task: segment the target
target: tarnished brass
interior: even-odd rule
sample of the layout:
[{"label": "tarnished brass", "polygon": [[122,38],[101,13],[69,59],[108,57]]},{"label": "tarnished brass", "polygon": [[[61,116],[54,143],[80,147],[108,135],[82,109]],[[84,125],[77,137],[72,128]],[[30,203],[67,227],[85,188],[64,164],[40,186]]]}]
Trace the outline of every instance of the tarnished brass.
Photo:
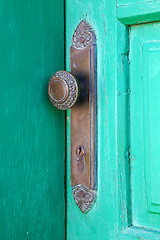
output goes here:
[{"label": "tarnished brass", "polygon": [[76,202],[81,211],[86,213],[90,210],[94,203],[96,199],[97,181],[97,64],[96,41],[96,37],[94,32],[90,25],[85,21],[81,21],[74,33],[72,41],[72,45],[70,49],[70,69],[71,73],[75,76],[78,82],[80,91],[78,101],[71,110],[71,185],[73,188],[73,195]]},{"label": "tarnished brass", "polygon": [[78,95],[78,86],[75,77],[70,73],[66,71],[59,71],[52,75],[52,76],[49,82],[48,87],[48,91],[49,97],[53,105],[59,109],[64,110],[71,108],[75,103],[77,99]]},{"label": "tarnished brass", "polygon": [[68,86],[66,82],[63,79],[57,78],[55,80],[51,80],[51,82],[49,84],[49,94],[51,99],[56,101],[63,102],[67,99],[68,95]]},{"label": "tarnished brass", "polygon": [[48,90],[49,97],[53,105],[59,109],[64,110],[71,108],[71,127],[70,125],[71,132],[70,136],[71,148],[71,183],[74,199],[81,211],[87,213],[93,206],[97,196],[97,62],[96,41],[96,37],[94,31],[87,21],[81,21],[73,34],[72,43],[70,50],[70,67],[71,73],[64,71],[59,71],[54,74],[49,81]]}]

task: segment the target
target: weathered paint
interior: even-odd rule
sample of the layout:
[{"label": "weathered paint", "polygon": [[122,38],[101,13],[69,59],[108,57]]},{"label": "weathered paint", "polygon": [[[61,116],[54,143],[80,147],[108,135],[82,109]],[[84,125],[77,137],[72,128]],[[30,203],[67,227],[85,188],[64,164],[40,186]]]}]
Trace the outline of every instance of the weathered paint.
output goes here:
[{"label": "weathered paint", "polygon": [[[76,27],[82,19],[86,19],[91,24],[95,30],[97,39],[97,43],[98,95],[98,183],[97,200],[94,207],[89,213],[85,215],[81,213],[74,201],[70,184],[70,114],[68,110],[67,129],[67,138],[68,142],[67,153],[67,239],[71,240],[90,239],[94,240],[105,239],[117,239],[118,232],[128,225],[127,205],[130,199],[126,195],[126,188],[122,186],[121,180],[127,184],[128,175],[124,175],[120,176],[121,170],[125,172],[124,168],[128,168],[127,162],[128,140],[126,137],[127,106],[128,92],[128,85],[125,71],[122,69],[127,68],[128,60],[127,61],[128,46],[128,42],[125,42],[128,32],[123,25],[117,22],[116,15],[116,1],[91,0],[87,1],[83,0],[80,1],[66,0],[66,52],[67,70],[69,70],[70,57],[69,50],[71,45],[72,35]],[[117,39],[118,31],[121,35],[122,42]],[[117,105],[122,105],[122,108],[117,111]],[[117,50],[120,58],[117,61]],[[118,128],[119,140],[117,137],[117,130]],[[122,119],[117,119],[117,116]],[[119,83],[117,82],[118,77]]]},{"label": "weathered paint", "polygon": [[[130,191],[129,195],[131,196],[130,207],[130,224],[126,230],[122,231],[119,236],[119,240],[142,239],[147,240],[160,239],[160,229],[159,227],[160,217],[159,179],[159,120],[159,112],[157,111],[159,102],[159,81],[160,69],[159,64],[160,44],[159,23],[151,23],[157,20],[156,16],[159,16],[159,6],[155,1],[142,4],[133,4],[128,12],[126,6],[122,6],[124,19],[120,18],[120,20],[126,24],[136,24],[144,22],[147,20],[150,24],[142,24],[130,27],[129,42],[130,42],[129,53],[130,51],[128,62],[130,66],[129,69],[130,69],[128,78],[130,82],[129,86],[130,100],[130,131],[129,135],[130,143],[129,153],[130,173]],[[125,185],[121,180],[123,188]],[[119,13],[119,8],[117,12]]]},{"label": "weathered paint", "polygon": [[[0,50],[3,57],[1,61],[1,77],[0,100],[2,104],[0,111],[1,136],[1,171],[0,238],[4,240],[13,239],[64,239],[64,112],[54,109],[48,100],[47,91],[47,83],[52,73],[63,68],[63,3],[59,1],[55,2],[49,0],[45,1],[40,0],[24,3],[17,0],[8,2],[1,0],[0,16],[2,20],[1,44]],[[136,39],[130,42],[130,47],[133,51],[129,58],[129,40],[128,28],[117,20],[117,13],[120,20],[126,24],[136,24],[145,21],[151,21],[160,20],[156,17],[159,13],[159,2],[148,1],[134,1],[119,0],[120,4],[116,14],[116,1],[92,0],[66,0],[66,53],[67,70],[70,69],[69,49],[71,45],[72,35],[76,27],[82,19],[86,19],[94,28],[97,36],[98,70],[98,192],[97,201],[93,209],[86,215],[82,214],[73,199],[70,183],[70,112],[67,113],[67,226],[67,239],[71,240],[92,239],[118,239],[122,240],[139,239],[160,239],[159,232],[128,226],[132,224],[159,230],[159,214],[155,218],[150,210],[150,217],[136,215],[138,210],[138,215],[147,205],[143,187],[136,189],[136,185],[143,186],[143,156],[140,162],[136,158],[141,151],[142,137],[137,145],[137,130],[142,129],[142,118],[139,125],[134,116],[142,117],[142,102],[141,85],[129,85],[129,62],[136,69],[130,68],[131,83],[136,83],[140,70],[141,62],[138,48],[143,38],[148,41],[159,40],[159,24],[147,24],[131,28],[131,40]],[[140,95],[134,101],[134,92]],[[142,179],[134,177],[136,172]],[[130,133],[130,113],[131,115],[131,136]],[[137,203],[143,199],[141,207]],[[146,7],[142,9],[137,6]],[[155,7],[150,9],[149,5]],[[133,193],[131,196],[130,187]]]},{"label": "weathered paint", "polygon": [[61,240],[65,239],[65,225],[64,221],[65,217],[64,196],[64,163],[65,151],[64,144],[65,124],[64,112],[56,110],[49,101],[47,93],[47,87],[50,76],[56,71],[64,68],[64,51],[63,0],[54,1],[52,0],[36,0],[32,1],[8,0],[0,0],[0,27],[1,31],[0,36],[0,103],[0,204],[0,240],[20,240],[25,239],[36,240],[50,240],[54,239]]},{"label": "weathered paint", "polygon": [[160,174],[159,176],[160,168],[160,163],[159,159],[160,153],[159,143],[160,129],[159,123],[160,113],[159,109],[160,107],[159,103],[160,81],[160,31],[159,33],[160,23],[147,24],[131,27],[130,36],[130,73],[131,95],[131,150],[134,157],[131,162],[131,180],[132,202],[132,224],[135,226],[139,226],[155,230],[160,231]]},{"label": "weathered paint", "polygon": [[[122,17],[119,17],[120,7],[118,8],[116,14],[116,1],[104,1],[100,0],[96,1],[80,1],[66,0],[66,46],[67,54],[66,58],[68,71],[70,69],[69,62],[69,49],[71,45],[72,34],[77,25],[82,19],[86,19],[94,28],[97,36],[98,76],[98,175],[98,183],[97,200],[95,206],[89,213],[85,215],[80,212],[73,200],[72,191],[70,184],[70,113],[68,110],[67,121],[67,239],[71,240],[90,239],[108,239],[106,240],[115,239],[127,240],[134,239],[160,239],[159,232],[154,231],[157,225],[149,225],[143,224],[141,228],[129,227],[132,225],[139,225],[132,210],[132,206],[137,207],[135,199],[141,200],[137,192],[133,199],[131,191],[134,181],[138,186],[143,184],[138,182],[138,178],[133,180],[133,174],[132,169],[135,159],[132,143],[133,138],[136,145],[138,147],[138,137],[134,137],[139,133],[138,123],[135,120],[132,112],[134,107],[131,102],[133,91],[137,91],[140,86],[137,84],[136,71],[129,74],[129,67],[130,63],[129,54],[129,41],[130,47],[134,52],[134,65],[137,69],[141,67],[141,63],[139,57],[136,47],[136,41],[133,47],[128,34],[131,28],[117,21],[117,13],[119,19],[126,24],[137,24],[147,20],[152,22],[159,19],[155,17],[159,14],[159,8],[158,1],[153,2],[149,1],[143,1],[144,10],[140,8],[142,1],[136,1],[135,5],[133,1],[125,1],[126,5],[120,6],[123,12]],[[158,39],[158,26],[151,24]],[[130,74],[132,74],[132,80],[136,86],[135,90],[132,88],[133,84],[130,85]],[[135,135],[131,137],[130,126],[137,123],[132,130]],[[141,94],[134,104],[139,107]],[[138,161],[136,167],[137,173],[142,176],[142,172],[138,170]],[[144,229],[142,227],[154,228],[153,231]],[[136,11],[126,11],[128,6]],[[148,36],[152,35],[149,27],[147,31]],[[146,203],[146,196],[143,195],[143,203]],[[141,152],[140,145],[135,151]],[[135,31],[135,36],[140,33]],[[130,120],[135,122],[130,124]],[[141,212],[140,207],[137,211]],[[152,4],[153,8],[149,9]],[[136,115],[136,107],[134,110]],[[141,162],[141,169],[143,166]]]},{"label": "weathered paint", "polygon": [[159,240],[160,238],[160,233],[155,231],[148,230],[143,228],[140,228],[132,226],[123,231],[122,232],[119,238],[119,240]]},{"label": "weathered paint", "polygon": [[130,5],[130,1],[126,1],[128,0],[124,1],[129,3],[128,5],[127,3],[120,5],[117,9],[117,18],[123,23],[127,25],[131,25],[136,24],[151,22],[160,21],[160,1],[158,0],[157,1],[153,0],[147,1],[148,0],[141,2],[143,1],[138,1],[132,2]]},{"label": "weathered paint", "polygon": [[118,7],[127,5],[127,6],[136,4],[147,3],[152,1],[156,1],[154,0],[117,0],[117,5]]}]

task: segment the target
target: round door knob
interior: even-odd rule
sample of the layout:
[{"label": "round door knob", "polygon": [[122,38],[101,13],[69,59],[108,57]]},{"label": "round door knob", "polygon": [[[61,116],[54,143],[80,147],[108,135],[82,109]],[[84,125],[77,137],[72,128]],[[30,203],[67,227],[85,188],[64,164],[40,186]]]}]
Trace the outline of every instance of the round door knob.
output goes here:
[{"label": "round door knob", "polygon": [[48,92],[50,100],[55,107],[62,110],[66,110],[72,107],[75,103],[77,99],[78,95],[78,85],[76,80],[72,74],[66,71],[59,71],[52,75],[52,76],[49,82],[48,87]]}]

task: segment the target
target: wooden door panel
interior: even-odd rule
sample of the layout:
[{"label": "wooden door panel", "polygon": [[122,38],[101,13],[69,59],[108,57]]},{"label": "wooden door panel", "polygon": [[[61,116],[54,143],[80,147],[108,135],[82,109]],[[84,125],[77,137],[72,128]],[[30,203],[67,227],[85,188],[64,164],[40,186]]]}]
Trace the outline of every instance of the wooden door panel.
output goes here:
[{"label": "wooden door panel", "polygon": [[[142,55],[142,67],[143,65],[142,73],[144,88],[144,92],[143,96],[144,102],[143,101],[144,121],[144,146],[145,170],[144,168],[145,173],[146,191],[148,211],[158,213],[160,213],[160,153],[160,148],[159,144],[160,136],[160,126],[159,122],[160,116],[160,103],[159,99],[160,87],[159,78],[160,80],[160,38],[156,40],[156,37],[153,38],[155,39],[150,42],[144,42],[143,46]],[[154,24],[153,28],[159,28],[160,24]]]},{"label": "wooden door panel", "polygon": [[158,191],[159,187],[159,171],[160,167],[159,160],[159,133],[160,131],[158,121],[159,114],[158,110],[159,106],[159,98],[158,94],[160,89],[158,79],[160,75],[159,52],[160,43],[159,26],[159,5],[159,1],[128,1],[118,0],[117,14],[118,18],[125,26],[129,31],[127,38],[129,42],[129,56],[128,63],[129,71],[128,78],[130,93],[129,107],[130,123],[129,131],[130,141],[129,155],[130,173],[130,180],[128,183],[131,189],[130,194],[131,201],[129,207],[131,211],[129,214],[129,219],[131,220],[128,224],[128,228],[124,227],[118,238],[122,240],[139,239],[160,239],[160,229],[158,224],[160,220],[159,209],[160,196]]},{"label": "wooden door panel", "polygon": [[[69,49],[71,45],[72,35],[76,27],[82,19],[85,19],[91,24],[95,30],[97,38],[97,86],[98,109],[97,113],[98,123],[98,181],[97,200],[93,209],[86,215],[81,213],[74,202],[70,185],[70,114],[68,110],[67,115],[67,229],[67,235],[68,239],[118,239],[122,240],[139,239],[151,240],[160,239],[159,222],[160,222],[159,207],[159,156],[159,150],[158,141],[160,128],[158,123],[159,113],[156,111],[159,106],[158,99],[158,94],[160,87],[158,80],[160,76],[159,69],[159,44],[160,40],[159,31],[159,23],[146,24],[142,25],[132,26],[130,25],[148,22],[154,22],[160,20],[160,8],[159,1],[143,1],[139,0],[133,1],[119,0],[117,9],[117,1],[104,1],[100,0],[96,1],[80,1],[66,0],[66,60],[67,70],[70,69],[70,59]],[[117,21],[117,17],[121,22]]]},{"label": "wooden door panel", "polygon": [[146,227],[155,230],[160,230],[159,221],[160,223],[160,191],[159,193],[160,185],[160,160],[159,162],[160,150],[159,146],[160,128],[159,121],[160,113],[159,109],[160,105],[159,99],[160,85],[160,40],[160,35],[158,30],[160,26],[160,23],[148,24],[131,27],[130,36],[130,71],[131,95],[131,148],[133,153],[133,157],[131,163],[131,181],[132,203],[132,225]]},{"label": "wooden door panel", "polygon": [[71,122],[70,115],[70,111],[67,112],[67,238],[70,240],[93,239],[91,240],[110,239],[116,239],[116,224],[117,220],[116,203],[117,200],[116,185],[112,179],[116,180],[116,175],[115,136],[116,115],[115,114],[115,94],[116,90],[115,75],[114,71],[116,67],[115,58],[115,43],[116,21],[115,17],[116,9],[115,1],[89,0],[73,1],[75,0],[66,0],[66,62],[67,70],[70,71],[70,47],[72,44],[72,37],[75,30],[80,21],[86,19],[95,31],[97,42],[97,100],[98,107],[97,111],[98,125],[98,180],[97,199],[94,206],[89,213],[85,214],[81,212],[74,200],[71,185],[71,170],[70,166],[71,162],[70,135],[70,126]]},{"label": "wooden door panel", "polygon": [[65,217],[64,184],[65,131],[64,112],[60,112],[54,109],[48,98],[47,87],[50,76],[56,71],[64,68],[64,28],[63,1],[43,0],[26,1],[16,0],[0,1],[0,27],[1,31],[0,38],[0,54],[1,58],[0,63],[0,240],[20,240],[25,239],[36,240],[49,240],[53,239],[62,240],[65,238],[65,227],[64,223]]}]

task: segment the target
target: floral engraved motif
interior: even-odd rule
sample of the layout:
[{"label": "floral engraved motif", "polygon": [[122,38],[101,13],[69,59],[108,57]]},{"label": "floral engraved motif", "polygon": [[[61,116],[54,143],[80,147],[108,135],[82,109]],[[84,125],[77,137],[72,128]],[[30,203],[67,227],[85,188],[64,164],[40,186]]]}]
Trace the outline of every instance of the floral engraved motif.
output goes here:
[{"label": "floral engraved motif", "polygon": [[92,207],[96,199],[96,192],[91,190],[87,187],[81,184],[79,184],[74,186],[72,192],[73,190],[73,196],[75,201],[80,209],[83,213],[86,213],[91,210]]},{"label": "floral engraved motif", "polygon": [[94,32],[92,28],[89,23],[85,20],[82,20],[76,29],[73,35],[72,42],[73,47],[77,49],[82,49],[88,46],[89,45],[94,44],[96,41],[96,37]]}]

